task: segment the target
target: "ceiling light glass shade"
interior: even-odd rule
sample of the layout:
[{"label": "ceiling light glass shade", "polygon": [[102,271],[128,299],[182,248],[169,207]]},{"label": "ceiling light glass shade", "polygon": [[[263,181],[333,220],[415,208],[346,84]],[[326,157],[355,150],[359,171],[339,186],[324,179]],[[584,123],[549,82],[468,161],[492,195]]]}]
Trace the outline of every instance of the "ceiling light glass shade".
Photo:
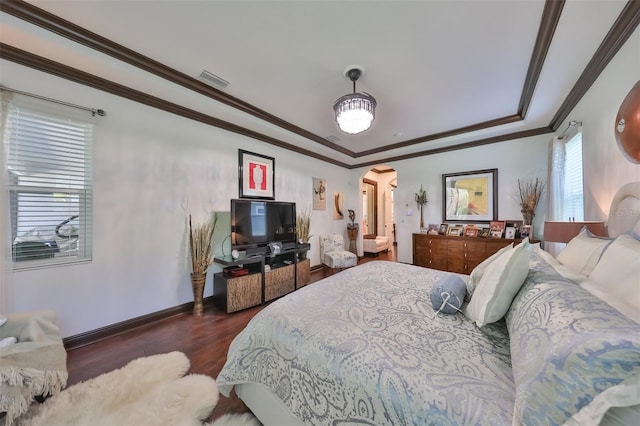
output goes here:
[{"label": "ceiling light glass shade", "polygon": [[334,110],[337,123],[341,130],[350,134],[357,134],[368,129],[375,117],[375,108],[377,104],[376,100],[370,95],[366,93],[353,93],[341,97],[334,103]]}]

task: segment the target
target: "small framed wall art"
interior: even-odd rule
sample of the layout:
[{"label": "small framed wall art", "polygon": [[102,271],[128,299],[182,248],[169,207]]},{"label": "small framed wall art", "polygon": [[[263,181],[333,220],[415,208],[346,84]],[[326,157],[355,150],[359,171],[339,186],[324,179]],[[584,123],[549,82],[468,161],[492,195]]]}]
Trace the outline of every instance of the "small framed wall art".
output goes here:
[{"label": "small framed wall art", "polygon": [[312,193],[313,205],[313,210],[326,210],[326,179],[313,177],[312,179],[313,195]]},{"label": "small framed wall art", "polygon": [[275,162],[274,158],[246,151],[239,149],[239,197],[244,198],[275,199],[275,170],[274,172]]},{"label": "small framed wall art", "polygon": [[343,202],[344,197],[342,192],[335,192],[334,195],[334,212],[333,216],[334,220],[340,220],[344,219],[344,216],[343,211],[344,209],[343,204],[344,200]]}]

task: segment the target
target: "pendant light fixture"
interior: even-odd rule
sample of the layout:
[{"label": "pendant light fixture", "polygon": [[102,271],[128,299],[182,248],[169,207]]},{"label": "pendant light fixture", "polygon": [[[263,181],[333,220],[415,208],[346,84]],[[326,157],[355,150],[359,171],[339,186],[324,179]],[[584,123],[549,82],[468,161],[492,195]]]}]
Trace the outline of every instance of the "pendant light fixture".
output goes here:
[{"label": "pendant light fixture", "polygon": [[375,118],[375,108],[377,105],[375,98],[366,92],[356,93],[356,82],[364,71],[362,67],[356,66],[349,66],[344,74],[353,82],[353,93],[342,96],[335,103],[333,107],[334,109],[336,121],[342,131],[351,134],[358,134],[368,129]]}]

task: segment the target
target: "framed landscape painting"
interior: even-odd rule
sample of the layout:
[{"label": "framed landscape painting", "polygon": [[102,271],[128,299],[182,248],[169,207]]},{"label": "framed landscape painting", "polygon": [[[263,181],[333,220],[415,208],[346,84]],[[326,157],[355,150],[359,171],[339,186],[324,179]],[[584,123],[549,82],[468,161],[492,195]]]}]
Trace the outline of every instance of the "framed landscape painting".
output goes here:
[{"label": "framed landscape painting", "polygon": [[497,183],[497,169],[482,170],[447,174],[442,174],[443,218],[443,222],[463,222],[486,223],[497,218],[498,214]]}]

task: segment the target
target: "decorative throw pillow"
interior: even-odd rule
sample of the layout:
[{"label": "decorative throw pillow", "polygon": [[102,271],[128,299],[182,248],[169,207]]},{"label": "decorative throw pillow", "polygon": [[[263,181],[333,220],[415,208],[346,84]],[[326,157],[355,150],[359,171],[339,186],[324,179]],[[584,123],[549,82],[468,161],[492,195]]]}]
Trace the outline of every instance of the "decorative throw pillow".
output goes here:
[{"label": "decorative throw pillow", "polygon": [[567,245],[557,256],[557,260],[562,264],[568,267],[580,275],[587,276],[591,273],[598,262],[605,248],[611,243],[612,239],[593,235],[585,226],[576,237],[573,238]]},{"label": "decorative throw pillow", "polygon": [[451,274],[443,277],[433,285],[430,294],[430,298],[433,308],[437,312],[435,313],[441,312],[445,314],[455,314],[463,304],[466,292],[466,284],[459,276]]},{"label": "decorative throw pillow", "polygon": [[587,281],[581,284],[586,289],[637,322],[640,322],[640,242],[629,235],[623,234],[616,238],[608,247]]},{"label": "decorative throw pillow", "polygon": [[485,272],[490,264],[496,259],[501,256],[505,251],[513,249],[513,243],[511,243],[504,247],[486,259],[474,268],[471,273],[467,285],[467,295],[471,297],[482,277]]},{"label": "decorative throw pillow", "polygon": [[478,327],[495,322],[502,318],[508,310],[514,297],[522,285],[528,274],[530,254],[530,245],[526,237],[522,243],[511,249],[505,251],[488,266],[479,283],[464,313],[470,319],[476,322]]},{"label": "decorative throw pillow", "polygon": [[507,329],[509,334],[513,377],[516,388],[513,425],[539,425],[562,424],[569,425],[600,424],[599,419],[612,407],[626,407],[640,404],[640,326],[604,302],[560,275],[550,266],[533,254],[530,271],[525,284],[515,297],[506,316]]}]

